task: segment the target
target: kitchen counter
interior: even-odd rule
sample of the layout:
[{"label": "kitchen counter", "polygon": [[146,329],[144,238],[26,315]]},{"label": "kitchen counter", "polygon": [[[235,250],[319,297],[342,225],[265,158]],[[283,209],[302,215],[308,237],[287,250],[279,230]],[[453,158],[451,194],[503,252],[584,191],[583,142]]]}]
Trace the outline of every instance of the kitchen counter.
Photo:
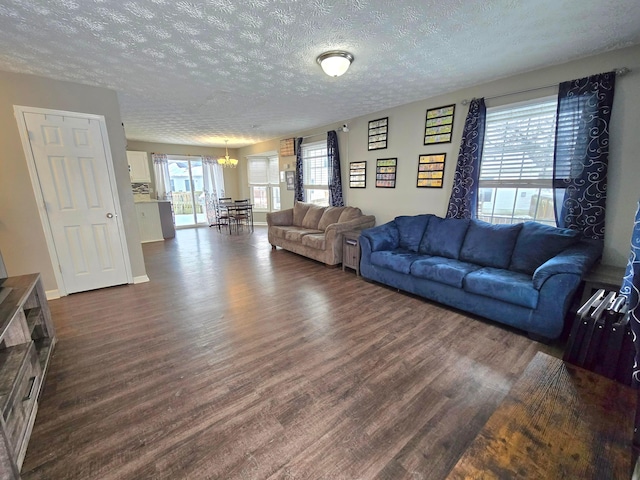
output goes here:
[{"label": "kitchen counter", "polygon": [[135,203],[139,228],[141,241],[143,243],[159,241],[175,237],[175,232],[172,209],[170,201],[149,199],[150,200],[136,200]]}]

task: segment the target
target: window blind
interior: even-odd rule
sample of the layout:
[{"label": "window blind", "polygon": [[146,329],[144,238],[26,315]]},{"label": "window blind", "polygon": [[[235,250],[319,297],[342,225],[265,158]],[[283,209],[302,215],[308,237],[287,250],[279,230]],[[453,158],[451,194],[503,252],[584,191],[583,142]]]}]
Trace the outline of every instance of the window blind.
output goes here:
[{"label": "window blind", "polygon": [[328,188],[329,177],[327,151],[326,142],[314,145],[303,146],[303,158],[304,174],[303,176],[305,185],[323,186]]},{"label": "window blind", "polygon": [[486,126],[479,180],[482,187],[550,187],[553,176],[553,167],[555,132],[555,123],[557,104],[556,96],[530,103],[487,109]]},{"label": "window blind", "polygon": [[279,161],[277,156],[273,157],[264,157],[248,158],[248,182],[250,185],[263,184],[279,184]]}]

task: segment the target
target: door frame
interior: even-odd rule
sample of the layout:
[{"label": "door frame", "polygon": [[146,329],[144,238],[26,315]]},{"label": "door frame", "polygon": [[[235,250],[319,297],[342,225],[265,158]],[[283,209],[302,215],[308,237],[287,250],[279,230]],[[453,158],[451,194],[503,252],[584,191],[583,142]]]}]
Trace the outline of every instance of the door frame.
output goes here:
[{"label": "door frame", "polygon": [[[132,273],[131,264],[122,215],[122,211],[117,186],[105,117],[101,115],[14,105],[14,111],[34,193],[51,263],[57,284],[57,297],[67,296],[67,291],[62,274],[46,207],[36,167],[36,163],[32,149],[24,115],[26,113],[31,113],[56,116],[65,116],[98,121],[102,137],[111,195],[113,199],[117,225],[120,233],[119,238],[124,257],[125,271],[128,284],[134,283]],[[55,292],[51,292],[51,298],[56,298]]]}]

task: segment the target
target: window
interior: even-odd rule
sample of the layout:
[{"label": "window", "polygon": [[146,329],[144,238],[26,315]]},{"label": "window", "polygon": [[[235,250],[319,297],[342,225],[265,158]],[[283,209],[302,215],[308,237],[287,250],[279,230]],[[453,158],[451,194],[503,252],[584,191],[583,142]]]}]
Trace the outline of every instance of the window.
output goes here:
[{"label": "window", "polygon": [[248,160],[248,180],[251,198],[255,210],[260,211],[275,211],[280,210],[279,159],[277,155],[261,157],[250,157]]},{"label": "window", "polygon": [[325,141],[302,146],[303,166],[303,176],[305,196],[305,201],[311,203],[322,206],[329,206],[329,173],[327,151],[327,145]]},{"label": "window", "polygon": [[555,226],[553,193],[552,189],[557,98],[553,96],[531,102],[526,102],[487,109],[486,124],[478,188],[478,206],[477,217],[487,222],[509,224],[531,220]]}]

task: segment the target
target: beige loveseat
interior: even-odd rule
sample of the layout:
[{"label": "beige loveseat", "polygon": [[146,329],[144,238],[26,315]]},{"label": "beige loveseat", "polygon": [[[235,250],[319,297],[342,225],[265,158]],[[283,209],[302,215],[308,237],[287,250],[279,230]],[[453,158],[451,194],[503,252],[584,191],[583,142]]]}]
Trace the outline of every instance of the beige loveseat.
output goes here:
[{"label": "beige loveseat", "polygon": [[375,223],[375,217],[371,215],[363,215],[359,208],[351,207],[320,207],[312,204],[297,202],[293,208],[267,214],[268,234],[268,239],[274,250],[277,246],[295,253],[306,256],[329,265],[336,265],[342,262],[342,233],[346,231],[357,230],[373,227]]}]

